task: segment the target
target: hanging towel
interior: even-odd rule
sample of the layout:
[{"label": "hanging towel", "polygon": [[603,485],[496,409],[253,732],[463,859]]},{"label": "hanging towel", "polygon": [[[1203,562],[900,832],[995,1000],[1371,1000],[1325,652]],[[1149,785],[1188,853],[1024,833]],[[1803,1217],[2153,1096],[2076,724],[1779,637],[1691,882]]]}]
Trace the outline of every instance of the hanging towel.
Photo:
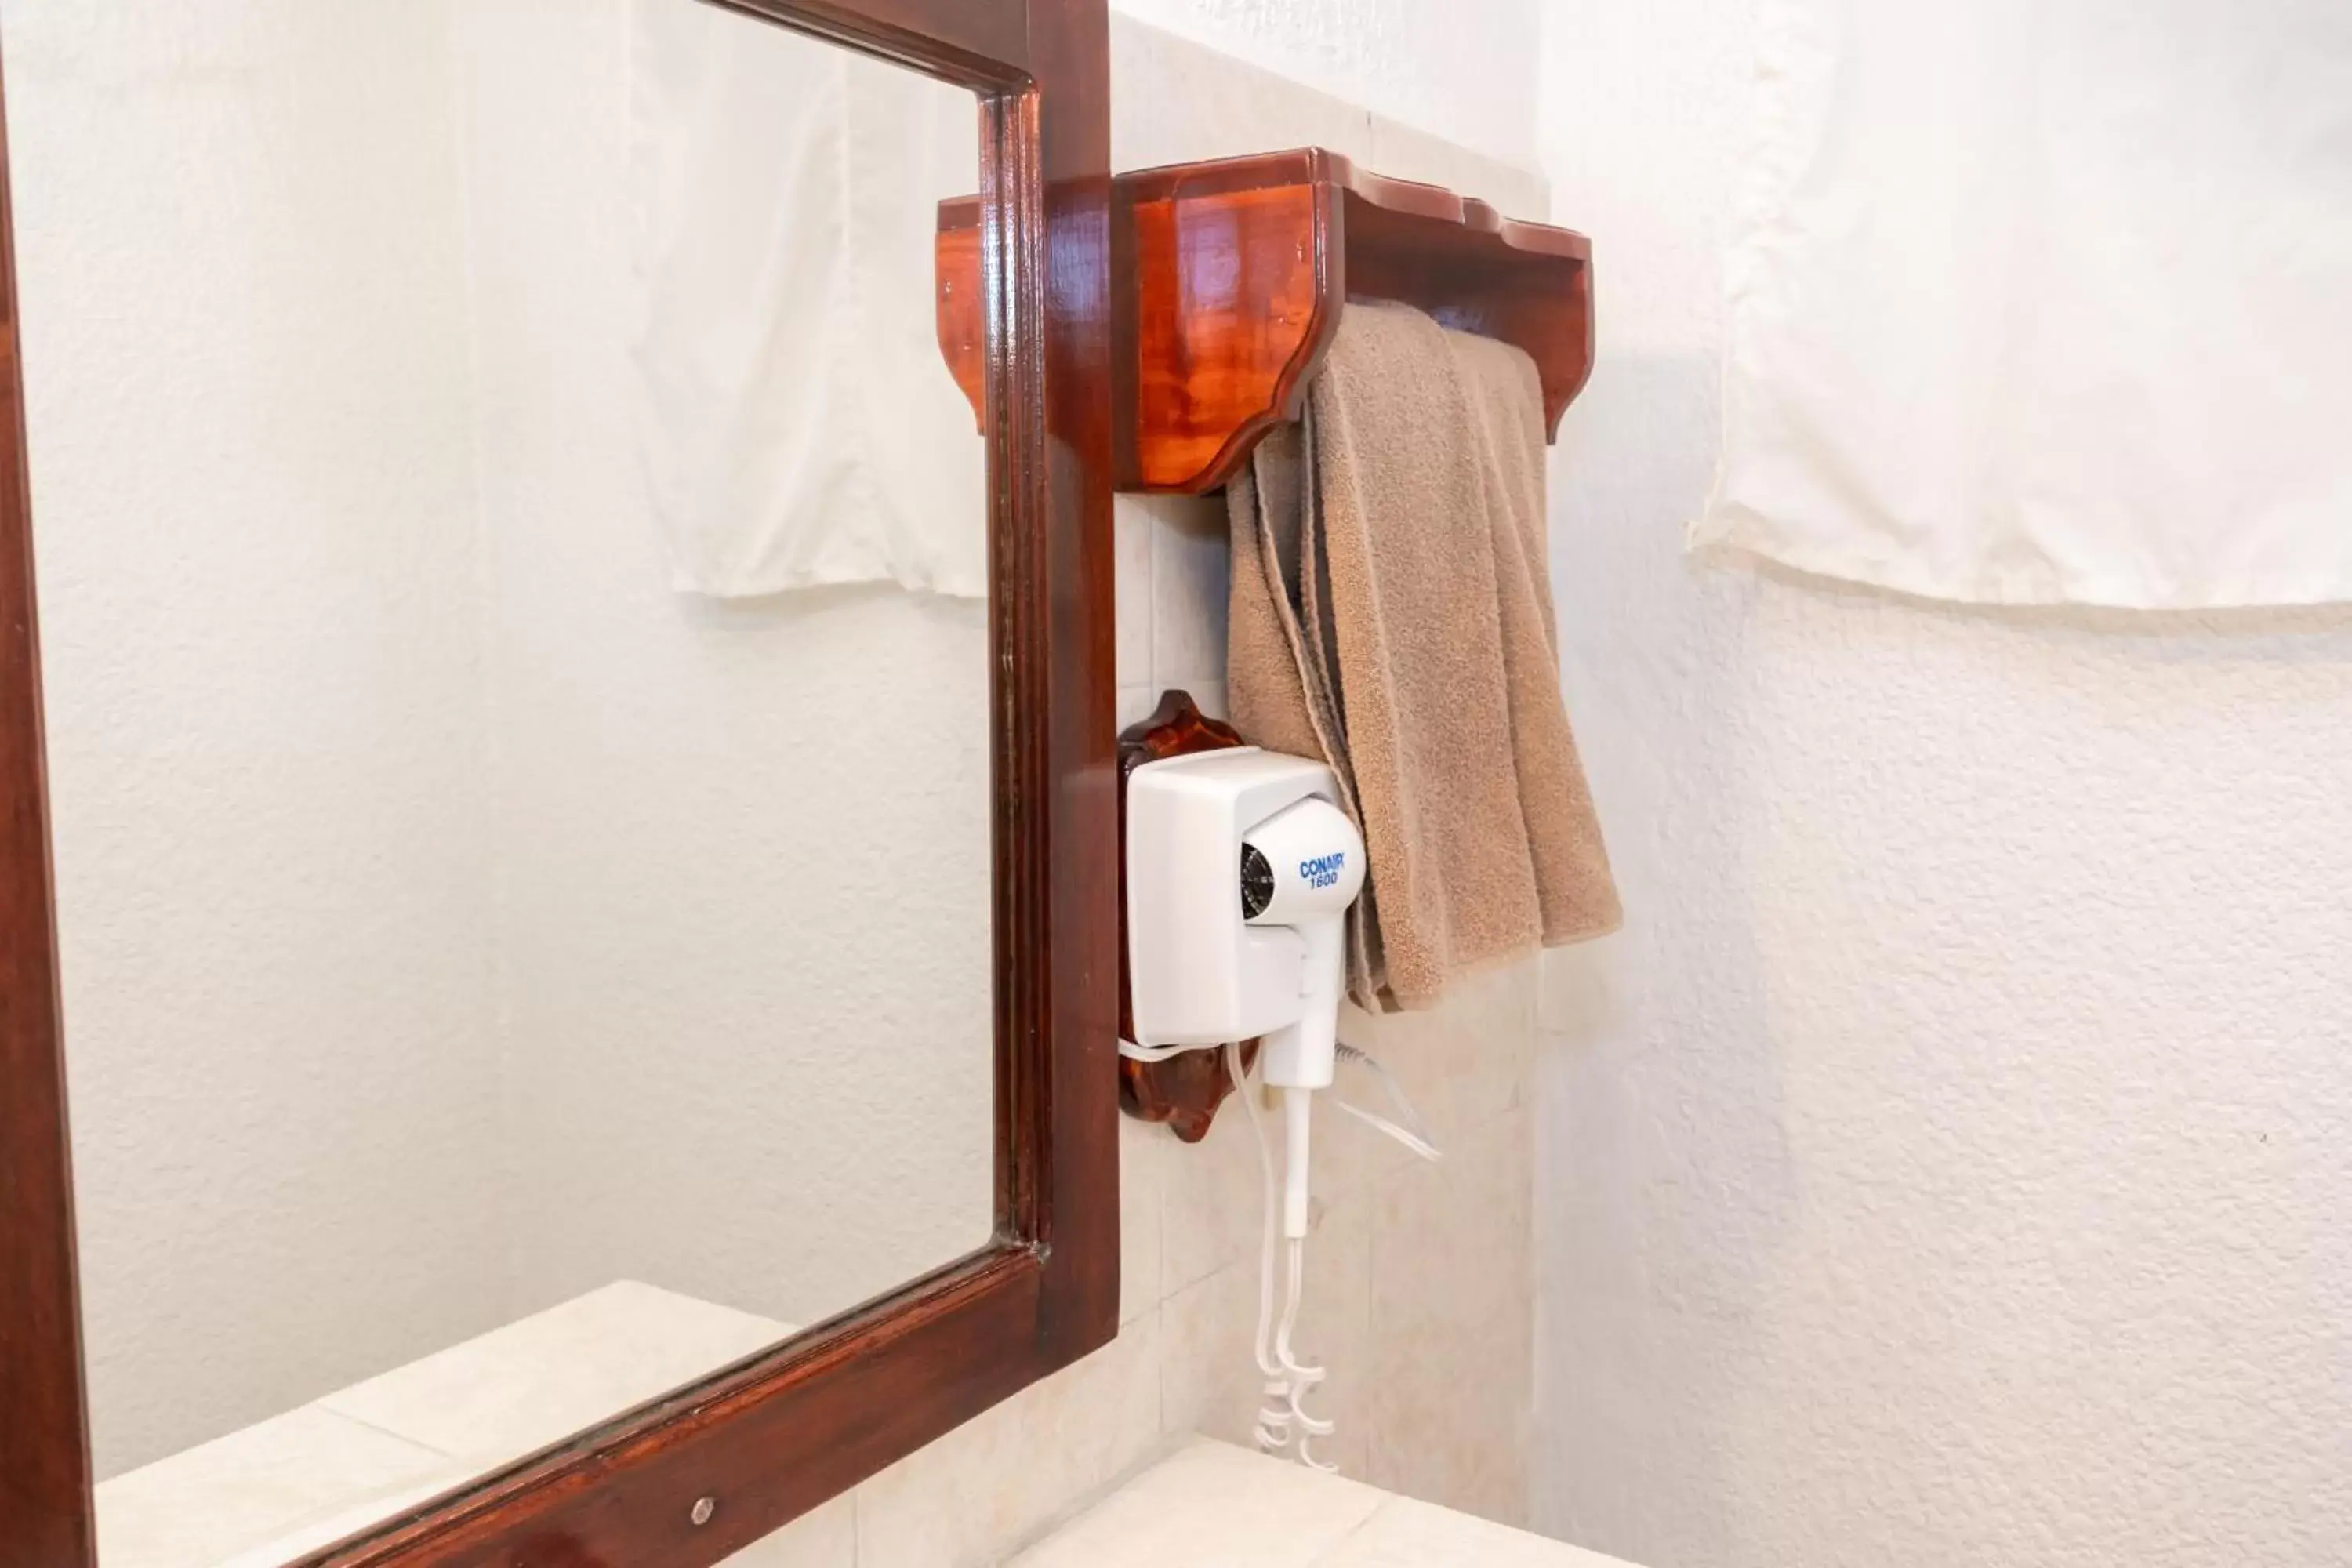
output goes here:
[{"label": "hanging towel", "polygon": [[1559,689],[1555,620],[1548,574],[1543,398],[1534,363],[1514,346],[1448,329],[1407,306],[1349,304],[1300,423],[1271,432],[1229,489],[1234,550],[1229,630],[1229,698],[1233,722],[1251,742],[1328,762],[1368,845],[1369,879],[1350,926],[1349,993],[1361,1006],[1389,1010],[1433,1005],[1453,980],[1532,952],[1606,933],[1622,923],[1622,910]]},{"label": "hanging towel", "polygon": [[978,107],[971,92],[698,0],[632,0],[630,207],[638,297],[635,350],[640,446],[677,589],[730,598],[822,584],[886,582],[950,595],[983,597],[987,585],[985,447],[937,347],[934,250],[938,199],[977,189]]}]

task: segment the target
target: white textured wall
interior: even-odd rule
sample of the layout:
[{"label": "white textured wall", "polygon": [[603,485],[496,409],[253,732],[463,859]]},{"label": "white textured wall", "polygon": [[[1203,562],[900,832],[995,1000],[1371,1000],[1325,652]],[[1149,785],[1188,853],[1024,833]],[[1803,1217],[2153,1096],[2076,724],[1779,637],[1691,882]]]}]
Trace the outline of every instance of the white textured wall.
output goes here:
[{"label": "white textured wall", "polygon": [[[627,0],[465,0],[454,16],[478,395],[501,899],[510,1307],[530,1311],[615,1278],[635,1278],[790,1322],[812,1322],[986,1244],[993,1225],[988,659],[984,605],[884,588],[823,591],[726,604],[675,594],[640,472],[628,335],[635,296],[630,254]],[[985,495],[973,489],[967,524],[986,529]],[[928,319],[928,293],[904,306]]]},{"label": "white textured wall", "polygon": [[1536,124],[1535,41],[1540,27],[1541,0],[1112,0],[1114,10],[1451,142],[1520,165],[1529,163]]},{"label": "white textured wall", "polygon": [[992,1218],[986,652],[982,607],[877,590],[724,607],[672,595],[627,424],[625,34],[621,2],[205,0],[153,14],[15,0],[5,6],[83,1270],[99,1470],[113,1475],[618,1278],[637,1278],[794,1322],[827,1315],[986,1242]]},{"label": "white textured wall", "polygon": [[489,923],[481,849],[480,643],[472,597],[473,501],[456,186],[445,142],[416,131],[450,102],[443,6],[226,0],[129,9],[63,0],[8,0],[5,22],[80,1240],[100,1472],[144,1461],[489,1326],[491,1307],[470,1289],[489,1265],[495,1218],[477,1199],[491,1173]]},{"label": "white textured wall", "polygon": [[1556,215],[1595,237],[1603,356],[1556,462],[1555,551],[1570,694],[1632,918],[1622,938],[1552,966],[1539,1118],[1538,1524],[1657,1568],[1810,1568],[1825,1563],[2317,1567],[2344,1562],[2352,1518],[2352,616],[2326,614],[2173,619],[1969,614],[1685,561],[1680,527],[1701,503],[1716,448],[1717,267],[1737,174],[1751,23],[1747,0],[1671,0],[1638,8],[1569,0],[1553,6],[1543,97]]}]

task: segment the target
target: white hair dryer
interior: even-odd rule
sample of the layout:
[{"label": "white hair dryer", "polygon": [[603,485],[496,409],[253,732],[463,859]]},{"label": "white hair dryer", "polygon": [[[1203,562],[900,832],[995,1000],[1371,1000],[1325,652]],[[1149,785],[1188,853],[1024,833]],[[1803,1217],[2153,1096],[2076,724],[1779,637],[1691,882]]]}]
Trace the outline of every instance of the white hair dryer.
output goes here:
[{"label": "white hair dryer", "polygon": [[1264,1037],[1264,1082],[1284,1090],[1286,1141],[1284,1232],[1294,1240],[1307,1235],[1308,1136],[1312,1092],[1331,1086],[1337,1067],[1337,1013],[1344,990],[1345,917],[1365,880],[1364,842],[1339,805],[1336,779],[1325,764],[1251,747],[1192,753],[1140,765],[1129,778],[1127,837],[1130,1003],[1136,1044],[1143,1048],[1202,1047]]}]

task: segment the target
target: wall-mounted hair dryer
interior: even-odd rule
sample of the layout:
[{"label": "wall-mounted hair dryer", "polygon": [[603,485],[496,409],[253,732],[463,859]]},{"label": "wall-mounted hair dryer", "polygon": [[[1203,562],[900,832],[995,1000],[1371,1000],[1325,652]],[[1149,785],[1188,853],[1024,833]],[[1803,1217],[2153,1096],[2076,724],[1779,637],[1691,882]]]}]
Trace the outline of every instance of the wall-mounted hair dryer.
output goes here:
[{"label": "wall-mounted hair dryer", "polygon": [[[1334,1105],[1432,1160],[1439,1154],[1391,1080],[1362,1052],[1339,1046],[1336,1025],[1345,985],[1345,918],[1366,881],[1365,844],[1342,809],[1333,772],[1321,763],[1247,747],[1197,752],[1139,764],[1127,776],[1127,866],[1129,1008],[1135,1037],[1121,1051],[1152,1060],[1186,1049],[1223,1047],[1237,1095],[1257,1137],[1266,1196],[1256,1359],[1267,1401],[1259,1410],[1257,1442],[1269,1452],[1295,1447],[1301,1462],[1328,1470],[1309,1446],[1334,1429],[1302,1403],[1327,1373],[1300,1362],[1290,1344],[1302,1298],[1304,1241],[1309,1226],[1310,1115],[1315,1091],[1333,1086],[1339,1056],[1361,1062],[1386,1082],[1404,1126],[1338,1100]],[[1244,1072],[1240,1041],[1263,1037],[1262,1080],[1284,1092],[1285,1172],[1277,1182],[1271,1143]],[[1287,1270],[1277,1316],[1275,1279],[1281,1239],[1287,1238]]]},{"label": "wall-mounted hair dryer", "polygon": [[1308,1128],[1312,1091],[1331,1086],[1336,1070],[1338,1008],[1344,991],[1345,917],[1364,883],[1364,845],[1339,805],[1335,776],[1321,763],[1246,747],[1192,753],[1140,765],[1129,780],[1127,835],[1130,1007],[1137,1045],[1145,1047],[1202,1047],[1264,1036],[1264,1083],[1284,1090],[1286,1143],[1284,1230],[1293,1239],[1307,1233]]}]

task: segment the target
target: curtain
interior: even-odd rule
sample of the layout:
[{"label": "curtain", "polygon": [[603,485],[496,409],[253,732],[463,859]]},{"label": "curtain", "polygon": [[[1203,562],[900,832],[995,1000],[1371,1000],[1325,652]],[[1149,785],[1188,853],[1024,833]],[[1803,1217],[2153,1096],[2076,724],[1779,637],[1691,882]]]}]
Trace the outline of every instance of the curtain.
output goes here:
[{"label": "curtain", "polygon": [[1743,550],[1808,571],[1950,600],[2183,608],[2352,600],[2352,5],[2344,0],[1975,0],[1958,5],[1761,0],[1756,137],[1727,275],[1724,452],[1717,487],[1691,540]]},{"label": "curtain", "polygon": [[635,333],[641,450],[678,589],[722,596],[757,595],[817,584],[887,582],[954,595],[984,596],[987,588],[985,454],[972,410],[954,384],[937,346],[933,262],[937,200],[978,189],[978,109],[971,93],[695,0],[633,0],[631,212],[640,311]]}]

